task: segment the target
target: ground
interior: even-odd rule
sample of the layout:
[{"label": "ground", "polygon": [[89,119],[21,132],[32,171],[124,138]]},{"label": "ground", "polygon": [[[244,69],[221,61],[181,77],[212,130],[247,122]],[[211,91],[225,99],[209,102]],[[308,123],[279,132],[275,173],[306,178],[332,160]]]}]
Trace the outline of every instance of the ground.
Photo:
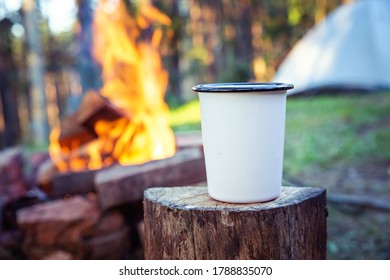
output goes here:
[{"label": "ground", "polygon": [[[327,222],[328,226],[328,259],[390,259],[390,213],[366,207],[358,207],[349,205],[335,204],[328,201],[327,206],[329,214]],[[354,166],[353,165],[345,166],[336,164],[333,168],[317,170],[317,172],[302,172],[296,176],[309,185],[319,185],[327,189],[327,194],[351,194],[375,200],[384,200],[390,203],[390,190],[389,186],[390,178],[389,166],[379,163]]]}]

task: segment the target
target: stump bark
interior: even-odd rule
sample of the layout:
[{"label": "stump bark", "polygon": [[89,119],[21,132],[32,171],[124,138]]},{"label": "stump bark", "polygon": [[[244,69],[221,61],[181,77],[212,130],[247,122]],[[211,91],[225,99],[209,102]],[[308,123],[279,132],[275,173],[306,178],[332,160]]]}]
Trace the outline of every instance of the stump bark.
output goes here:
[{"label": "stump bark", "polygon": [[326,191],[322,188],[310,188],[282,187],[281,195],[275,200],[265,203],[241,204],[233,204],[216,201],[209,197],[206,187],[176,187],[172,188],[153,188],[145,190],[144,199],[145,245],[145,259],[276,259],[326,259]]}]

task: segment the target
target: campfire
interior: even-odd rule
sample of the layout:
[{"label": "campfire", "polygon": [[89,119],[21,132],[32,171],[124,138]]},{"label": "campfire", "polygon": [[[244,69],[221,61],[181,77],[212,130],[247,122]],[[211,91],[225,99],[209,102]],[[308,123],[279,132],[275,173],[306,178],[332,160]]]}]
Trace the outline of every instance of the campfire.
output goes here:
[{"label": "campfire", "polygon": [[137,14],[131,15],[123,1],[114,1],[102,0],[97,7],[94,20],[94,38],[93,51],[95,60],[101,65],[103,85],[99,93],[89,91],[85,96],[79,110],[62,122],[61,127],[54,129],[50,136],[50,155],[57,169],[62,172],[67,171],[77,171],[87,169],[98,169],[117,163],[124,165],[133,164],[140,164],[148,161],[161,159],[173,156],[175,152],[175,139],[168,121],[169,109],[164,100],[165,91],[168,84],[168,73],[164,68],[159,50],[160,43],[163,35],[162,27],[171,24],[170,19],[146,1],[140,2],[137,7]]},{"label": "campfire", "polygon": [[[98,91],[90,91],[85,94],[77,111],[62,120],[60,126],[53,129],[50,136],[49,159],[45,161],[42,156],[34,167],[34,179],[25,179],[21,174],[25,164],[37,162],[34,157],[23,161],[20,149],[7,152],[1,155],[0,172],[0,196],[6,194],[5,209],[0,203],[0,217],[6,217],[5,221],[0,221],[0,247],[23,252],[23,258],[34,259],[99,259],[142,258],[142,245],[143,193],[145,189],[156,186],[170,187],[196,184],[206,181],[205,169],[201,138],[197,135],[178,136],[173,133],[168,123],[169,110],[164,97],[168,82],[168,74],[163,65],[159,49],[163,34],[163,27],[170,24],[170,19],[147,1],[139,1],[134,13],[130,13],[123,1],[100,0],[94,16],[94,36],[93,53],[102,70],[103,87]],[[28,201],[21,206],[18,201],[27,197]],[[15,169],[19,172],[8,172]]]}]

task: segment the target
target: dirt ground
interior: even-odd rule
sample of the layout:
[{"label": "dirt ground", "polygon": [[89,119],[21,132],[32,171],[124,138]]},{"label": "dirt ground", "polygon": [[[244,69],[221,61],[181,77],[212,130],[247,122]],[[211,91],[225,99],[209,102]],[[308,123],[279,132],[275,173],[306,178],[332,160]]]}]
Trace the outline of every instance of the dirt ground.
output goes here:
[{"label": "dirt ground", "polygon": [[[390,212],[365,205],[359,207],[346,204],[332,203],[329,199],[327,205],[329,214],[327,222],[328,230],[328,259],[358,259],[362,260],[377,259],[390,259]],[[390,208],[390,166],[383,163],[366,163],[368,164],[357,166],[345,166],[341,165],[326,169],[315,169],[307,173],[303,172],[298,178],[307,185],[326,187],[328,196],[340,194],[349,194],[373,202],[385,202]]]}]

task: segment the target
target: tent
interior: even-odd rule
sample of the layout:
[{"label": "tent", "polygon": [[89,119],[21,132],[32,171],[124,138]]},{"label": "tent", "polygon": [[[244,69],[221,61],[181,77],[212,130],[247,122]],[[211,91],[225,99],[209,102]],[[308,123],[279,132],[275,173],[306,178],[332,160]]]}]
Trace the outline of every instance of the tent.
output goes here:
[{"label": "tent", "polygon": [[317,91],[323,89],[346,89],[350,88],[366,90],[371,89],[390,89],[390,0],[362,0],[340,6],[330,14],[320,23],[311,29],[291,50],[277,70],[273,82],[286,82],[294,84],[295,88],[289,94],[295,94],[304,92]]}]

